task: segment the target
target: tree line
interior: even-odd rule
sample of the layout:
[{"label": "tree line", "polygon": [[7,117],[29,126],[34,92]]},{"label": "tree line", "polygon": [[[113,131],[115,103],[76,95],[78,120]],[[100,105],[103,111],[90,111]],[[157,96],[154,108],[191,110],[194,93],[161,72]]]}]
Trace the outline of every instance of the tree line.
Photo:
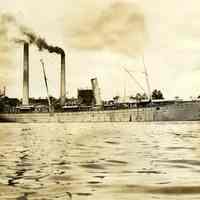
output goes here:
[{"label": "tree line", "polygon": [[[132,96],[134,95],[130,96],[130,100],[136,100],[138,101],[142,100],[146,100],[148,99],[148,95],[145,93],[138,93],[134,96]],[[160,91],[162,90],[154,89],[151,95],[151,97],[153,100],[158,99],[164,99],[164,96],[162,92]],[[117,96],[113,97],[113,100],[118,101],[120,97],[121,96]]]}]

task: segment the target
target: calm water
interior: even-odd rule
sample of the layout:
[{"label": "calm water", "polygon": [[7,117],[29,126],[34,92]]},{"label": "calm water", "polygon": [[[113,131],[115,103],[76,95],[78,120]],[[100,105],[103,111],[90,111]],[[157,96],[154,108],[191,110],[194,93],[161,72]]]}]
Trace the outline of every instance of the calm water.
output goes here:
[{"label": "calm water", "polygon": [[167,122],[163,123],[105,123],[39,124],[0,124],[0,200],[65,200],[71,199],[76,200],[132,200],[173,199],[177,200],[181,199],[200,199],[200,122],[176,122],[170,123]]}]

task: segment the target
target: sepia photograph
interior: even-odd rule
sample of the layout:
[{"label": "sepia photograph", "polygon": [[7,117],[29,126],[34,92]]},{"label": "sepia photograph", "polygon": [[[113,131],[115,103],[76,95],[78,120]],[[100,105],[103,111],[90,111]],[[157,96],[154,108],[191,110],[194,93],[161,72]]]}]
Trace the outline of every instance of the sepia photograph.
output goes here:
[{"label": "sepia photograph", "polygon": [[0,0],[0,200],[189,200],[200,200],[200,2],[196,0],[153,0],[60,0],[56,1],[42,0]]}]

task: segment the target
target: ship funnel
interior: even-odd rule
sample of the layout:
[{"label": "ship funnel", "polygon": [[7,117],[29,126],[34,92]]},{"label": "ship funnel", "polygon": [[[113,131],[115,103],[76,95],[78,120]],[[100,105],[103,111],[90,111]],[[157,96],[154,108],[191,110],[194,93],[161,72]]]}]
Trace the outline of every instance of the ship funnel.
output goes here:
[{"label": "ship funnel", "polygon": [[94,79],[91,79],[92,88],[94,96],[95,104],[97,106],[102,106],[102,102],[100,92],[100,88],[99,87],[97,78],[92,78]]},{"label": "ship funnel", "polygon": [[29,105],[29,45],[28,43],[24,43],[24,47],[23,60],[23,94],[22,105]]},{"label": "ship funnel", "polygon": [[61,68],[60,81],[61,79],[60,86],[60,103],[62,106],[65,105],[66,93],[66,85],[65,70],[66,66],[65,65],[65,55],[63,52],[61,55]]}]

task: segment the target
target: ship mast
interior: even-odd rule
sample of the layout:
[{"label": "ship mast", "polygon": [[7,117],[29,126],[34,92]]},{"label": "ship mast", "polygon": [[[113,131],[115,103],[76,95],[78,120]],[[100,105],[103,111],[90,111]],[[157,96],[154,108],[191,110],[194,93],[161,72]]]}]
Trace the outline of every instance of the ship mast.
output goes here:
[{"label": "ship mast", "polygon": [[149,101],[151,102],[152,100],[151,88],[150,85],[149,78],[147,70],[144,59],[144,55],[143,54],[142,58],[144,69],[145,78],[147,86],[148,94]]},{"label": "ship mast", "polygon": [[50,112],[51,110],[51,104],[49,91],[48,86],[47,79],[45,71],[44,63],[42,59],[40,59],[40,61],[42,65],[43,72],[45,83],[47,94],[49,109]]}]

